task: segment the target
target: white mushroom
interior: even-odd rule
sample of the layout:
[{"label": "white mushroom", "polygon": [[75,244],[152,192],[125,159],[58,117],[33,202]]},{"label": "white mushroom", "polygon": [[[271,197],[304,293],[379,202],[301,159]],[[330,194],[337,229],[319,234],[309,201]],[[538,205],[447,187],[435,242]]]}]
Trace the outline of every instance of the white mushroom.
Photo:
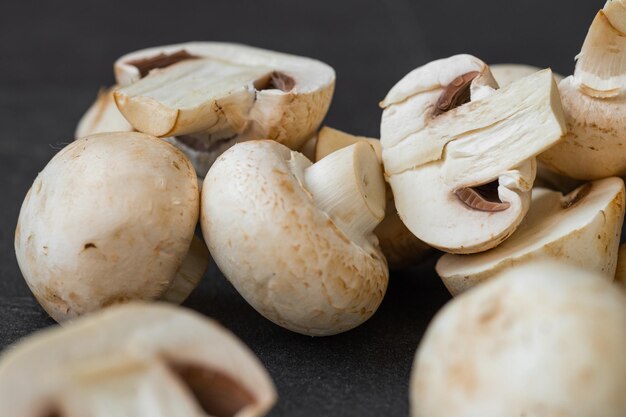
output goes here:
[{"label": "white mushroom", "polygon": [[65,327],[45,330],[20,342],[0,357],[0,400],[3,415],[14,417],[50,416],[60,417],[81,416],[158,417],[162,416],[191,417],[259,417],[265,415],[275,402],[276,394],[271,379],[259,361],[236,337],[216,323],[188,310],[162,304],[146,304],[135,303],[117,307],[76,320]]},{"label": "white mushroom", "polygon": [[39,302],[55,320],[61,321],[116,303],[134,299],[146,300],[164,298],[174,301],[182,301],[202,277],[208,263],[208,251],[202,243],[191,244],[199,214],[199,191],[195,173],[188,159],[178,149],[163,141],[138,132],[97,134],[75,141],[57,154],[36,178],[22,205],[15,235],[15,247],[18,263],[28,285]]},{"label": "white mushroom", "polygon": [[[401,269],[421,262],[432,252],[432,248],[413,235],[406,227],[400,218],[395,207],[392,190],[386,183],[386,205],[385,216],[381,223],[373,230],[378,238],[381,249],[391,270]],[[313,160],[318,161],[330,154],[360,141],[365,141],[373,146],[379,159],[382,164],[382,149],[378,139],[356,136],[328,127],[324,126],[317,135],[313,153],[315,156]]]},{"label": "white mushroom", "polygon": [[115,87],[105,89],[101,89],[98,94],[96,101],[90,107],[80,120],[76,128],[75,137],[77,139],[97,133],[116,132],[128,132],[133,131],[133,128],[118,110],[113,97],[113,91]]},{"label": "white mushroom", "polygon": [[241,45],[215,42],[194,42],[142,50],[121,57],[114,65],[117,81],[122,87],[115,92],[115,99],[122,114],[139,131],[161,137],[174,137],[174,142],[190,157],[200,176],[204,175],[219,154],[237,142],[254,139],[273,139],[293,149],[299,149],[316,131],[328,110],[334,89],[335,74],[333,69],[320,61]]},{"label": "white mushroom", "polygon": [[566,264],[553,262],[528,265],[506,271],[502,276],[454,299],[437,314],[420,343],[413,367],[410,388],[411,416],[416,417],[538,416],[597,417],[622,417],[626,415],[626,354],[626,295],[599,275]]},{"label": "white mushroom", "polygon": [[385,211],[385,187],[380,164],[371,145],[361,142],[335,152],[313,165],[303,156],[274,141],[250,141],[235,145],[221,156],[211,168],[203,184],[201,218],[202,231],[216,264],[244,298],[260,313],[273,322],[290,330],[309,335],[330,335],[349,330],[361,324],[374,314],[383,299],[388,284],[388,268],[373,231],[383,218]]},{"label": "white mushroom", "polygon": [[614,177],[586,184],[565,196],[558,192],[535,188],[530,209],[527,216],[514,234],[499,246],[489,251],[471,255],[459,255],[447,254],[441,257],[436,266],[437,271],[447,288],[455,295],[493,277],[504,271],[543,259],[551,259],[589,270],[610,281],[614,279],[618,255],[618,249],[622,225],[624,218],[624,182],[620,179]]},{"label": "white mushroom", "polygon": [[541,161],[556,171],[569,177],[584,180],[590,180],[615,176],[626,176],[626,158],[623,157],[626,146],[626,0],[609,0],[603,9],[598,12],[590,28],[579,55],[574,75],[566,78],[559,85],[566,117],[568,133],[563,141],[540,156]]},{"label": "white mushroom", "polygon": [[[524,64],[491,64],[489,68],[493,76],[500,87],[506,86],[518,80],[531,75],[543,69],[541,68]],[[564,77],[556,73],[552,73],[557,83],[561,81]]]},{"label": "white mushroom", "polygon": [[527,212],[530,201],[530,192],[535,176],[535,156],[558,141],[564,131],[563,117],[557,88],[550,70],[541,71],[498,90],[486,64],[470,55],[458,55],[450,58],[432,62],[411,72],[393,87],[381,105],[384,109],[381,126],[381,140],[385,173],[391,186],[400,217],[412,233],[429,245],[454,253],[474,253],[495,247],[513,233]]}]

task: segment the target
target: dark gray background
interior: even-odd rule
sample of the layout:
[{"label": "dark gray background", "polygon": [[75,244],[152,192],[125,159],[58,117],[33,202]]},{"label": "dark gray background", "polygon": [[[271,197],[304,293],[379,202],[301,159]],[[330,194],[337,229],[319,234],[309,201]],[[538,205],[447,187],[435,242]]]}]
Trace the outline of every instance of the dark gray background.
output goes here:
[{"label": "dark gray background", "polygon": [[[335,0],[291,1],[230,0],[197,2],[181,1],[23,1],[3,0],[0,9],[0,246],[0,348],[53,323],[32,298],[20,275],[13,251],[13,235],[20,204],[37,173],[64,143],[70,142],[76,122],[93,99],[99,87],[111,84],[113,59],[126,52],[150,46],[194,40],[234,41],[317,58],[333,65],[338,75],[335,97],[326,123],[357,134],[379,136],[380,111],[377,105],[391,86],[408,71],[433,59],[457,53],[473,53],[489,63],[517,62],[546,66],[566,75],[570,73],[591,19],[605,1],[529,0],[523,2],[483,1]],[[244,302],[213,266],[200,287],[186,304],[215,318],[241,337],[268,367],[281,396],[271,416],[355,416],[408,415],[407,388],[413,354],[430,318],[449,298],[429,264],[392,276],[389,291],[378,313],[369,322],[355,330],[339,336],[316,339],[293,334],[266,321]]]}]

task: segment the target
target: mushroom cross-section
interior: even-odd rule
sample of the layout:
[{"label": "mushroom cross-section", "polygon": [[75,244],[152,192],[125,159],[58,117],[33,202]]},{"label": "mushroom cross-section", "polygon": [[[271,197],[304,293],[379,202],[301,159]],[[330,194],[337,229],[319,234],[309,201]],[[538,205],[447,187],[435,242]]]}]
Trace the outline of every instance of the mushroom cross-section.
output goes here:
[{"label": "mushroom cross-section", "polygon": [[505,271],[499,277],[455,298],[437,314],[425,333],[415,357],[410,386],[411,416],[419,417],[534,416],[603,417],[620,417],[626,415],[626,397],[623,390],[626,385],[626,295],[602,276],[562,263],[545,261]]},{"label": "mushroom cross-section", "polygon": [[335,85],[335,73],[331,67],[317,60],[240,45],[214,42],[193,42],[146,49],[128,54],[118,59],[114,65],[117,81],[121,86],[114,94],[118,108],[136,130],[161,137],[172,137],[173,142],[190,156],[200,176],[204,175],[217,155],[237,142],[255,139],[273,139],[293,149],[297,149],[316,132],[329,107]]},{"label": "mushroom cross-section", "polygon": [[15,234],[15,251],[20,268],[28,285],[39,302],[55,320],[61,321],[117,303],[133,299],[148,300],[162,298],[179,302],[185,299],[201,278],[208,263],[208,249],[200,242],[191,244],[199,215],[199,195],[197,178],[189,160],[177,148],[159,139],[138,132],[97,134],[75,141],[59,152],[36,178],[22,205]]},{"label": "mushroom cross-section", "polygon": [[495,247],[510,235],[520,223],[528,209],[536,168],[534,157],[558,141],[564,132],[563,116],[557,88],[550,70],[541,71],[498,90],[486,64],[470,55],[459,55],[432,62],[409,73],[392,88],[381,105],[384,109],[381,126],[381,140],[385,173],[392,188],[399,215],[410,231],[427,244],[453,253],[474,253]]},{"label": "mushroom cross-section", "polygon": [[626,0],[609,0],[602,10],[598,12],[590,27],[578,58],[574,74],[560,82],[559,86],[566,118],[568,132],[562,142],[540,155],[541,161],[562,175],[581,180],[591,180],[615,176],[626,177],[626,160],[623,156],[626,145]]},{"label": "mushroom cross-section", "polygon": [[516,268],[523,264],[533,263],[546,258],[590,270],[610,281],[614,278],[618,256],[618,248],[624,216],[624,182],[619,178],[614,177],[585,184],[567,195],[545,189],[533,189],[532,201],[528,214],[513,235],[499,246],[486,252],[469,255],[444,254],[438,262],[436,268],[446,287],[455,295],[487,280],[506,270]]},{"label": "mushroom cross-section", "polygon": [[244,298],[260,313],[275,323],[293,331],[310,335],[330,335],[349,330],[361,324],[374,314],[383,299],[388,284],[388,268],[373,231],[385,215],[385,187],[380,164],[371,145],[361,142],[335,152],[313,164],[301,154],[273,141],[249,141],[236,145],[224,153],[211,168],[203,184],[201,216],[202,230],[212,256],[219,268]]},{"label": "mushroom cross-section", "polygon": [[75,321],[62,328],[55,328],[43,331],[20,342],[0,357],[0,400],[3,415],[14,417],[52,416],[57,417],[91,416],[96,417],[118,416],[123,417],[261,417],[272,407],[276,398],[274,386],[266,371],[250,351],[235,337],[216,323],[190,311],[168,305],[135,303],[116,307]]}]

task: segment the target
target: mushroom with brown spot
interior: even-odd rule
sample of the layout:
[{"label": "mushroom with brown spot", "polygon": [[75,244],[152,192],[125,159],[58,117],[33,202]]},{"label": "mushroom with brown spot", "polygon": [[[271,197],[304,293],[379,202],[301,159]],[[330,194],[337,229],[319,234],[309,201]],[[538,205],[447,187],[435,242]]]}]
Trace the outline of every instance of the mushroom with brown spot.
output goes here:
[{"label": "mushroom with brown spot", "polygon": [[436,315],[421,341],[414,361],[409,392],[412,417],[536,416],[601,417],[621,417],[626,415],[626,397],[623,390],[626,385],[626,295],[602,276],[564,263],[551,261],[525,265],[503,271],[502,275],[454,299]]},{"label": "mushroom with brown spot", "polygon": [[626,0],[609,0],[597,14],[590,27],[578,58],[574,74],[560,82],[559,87],[565,112],[568,132],[563,141],[541,155],[540,160],[556,172],[569,177],[582,180],[591,180],[615,176],[626,177],[626,158],[623,157],[626,146]]},{"label": "mushroom with brown spot", "polygon": [[429,63],[411,72],[395,85],[381,104],[384,109],[381,126],[381,140],[385,173],[391,187],[400,217],[411,232],[425,243],[448,252],[459,253],[475,253],[495,247],[513,233],[527,212],[536,169],[535,156],[559,141],[565,129],[558,91],[550,70],[541,71],[498,90],[487,65],[473,56],[459,55]]},{"label": "mushroom with brown spot", "polygon": [[333,153],[314,164],[302,155],[274,141],[249,141],[236,145],[223,154],[211,168],[203,184],[201,216],[202,231],[212,256],[219,268],[244,298],[260,313],[278,325],[303,334],[319,336],[336,334],[356,327],[372,316],[382,301],[388,282],[388,268],[373,231],[385,215],[385,186],[379,161],[371,145],[360,142]]},{"label": "mushroom with brown spot", "polygon": [[208,264],[208,250],[202,242],[194,242],[194,231],[199,215],[199,195],[197,179],[191,163],[178,149],[160,139],[139,133],[120,132],[94,135],[75,141],[57,154],[36,178],[22,205],[15,237],[15,251],[22,274],[37,300],[56,321],[63,321],[117,303],[135,299],[147,300],[164,299],[181,303],[199,282]]},{"label": "mushroom with brown spot", "polygon": [[256,357],[236,337],[216,323],[192,312],[169,305],[132,303],[82,318],[63,327],[44,330],[20,342],[0,356],[0,401],[4,415],[15,417],[50,416],[60,417],[79,416],[105,417],[113,415],[123,417],[173,416],[182,417],[262,417],[276,401],[276,392],[270,377]]},{"label": "mushroom with brown spot", "polygon": [[610,281],[614,279],[618,256],[618,248],[624,216],[624,182],[619,178],[615,177],[588,183],[565,196],[558,192],[537,188],[533,189],[531,206],[527,216],[513,235],[499,246],[486,252],[469,255],[446,254],[440,258],[435,269],[450,292],[454,295],[458,294],[494,277],[504,271],[517,268],[521,265],[534,263],[542,259],[550,259],[589,270]]}]

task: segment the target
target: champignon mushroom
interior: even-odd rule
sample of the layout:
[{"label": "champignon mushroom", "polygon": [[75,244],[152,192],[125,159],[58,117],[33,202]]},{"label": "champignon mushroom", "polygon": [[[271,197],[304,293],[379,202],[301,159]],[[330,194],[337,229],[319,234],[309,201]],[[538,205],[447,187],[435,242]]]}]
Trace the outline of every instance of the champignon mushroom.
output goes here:
[{"label": "champignon mushroom", "polygon": [[538,188],[533,189],[532,203],[527,216],[513,235],[499,246],[489,251],[471,255],[459,255],[447,254],[441,257],[436,266],[437,272],[450,292],[455,295],[491,278],[504,270],[516,268],[520,265],[547,258],[590,270],[610,281],[614,280],[622,224],[624,219],[624,182],[619,178],[614,177],[585,184],[565,197],[559,192]]},{"label": "champignon mushroom", "polygon": [[540,160],[557,172],[572,178],[583,180],[591,180],[615,176],[626,177],[626,160],[623,156],[626,143],[626,0],[609,0],[603,9],[598,12],[590,28],[579,55],[574,74],[564,79],[559,86],[565,112],[568,132],[563,141],[540,156]]},{"label": "champignon mushroom", "polygon": [[113,91],[115,87],[105,89],[101,89],[98,94],[96,101],[90,107],[80,120],[75,131],[75,138],[77,139],[98,133],[115,132],[128,132],[133,131],[133,128],[118,110],[113,97]]},{"label": "champignon mushroom", "polygon": [[261,417],[274,405],[276,394],[272,381],[260,362],[236,337],[216,323],[188,310],[163,304],[148,304],[134,303],[117,307],[76,320],[65,327],[45,330],[20,342],[0,357],[0,400],[3,415],[14,417],[53,416],[57,417],[84,416],[156,417],[161,416],[192,417]]},{"label": "champignon mushroom", "polygon": [[202,231],[212,256],[219,268],[244,298],[261,314],[278,325],[303,334],[319,336],[336,334],[356,327],[372,316],[383,299],[388,284],[388,268],[373,231],[383,218],[385,211],[385,187],[380,164],[371,145],[361,142],[340,150],[313,164],[301,154],[273,141],[249,141],[236,145],[220,156],[209,172],[203,184],[201,216]]},{"label": "champignon mushroom", "polygon": [[601,276],[563,263],[541,262],[507,270],[500,277],[454,299],[438,313],[428,328],[417,352],[413,367],[410,386],[411,416],[418,417],[534,416],[603,417],[621,417],[626,415],[626,397],[623,390],[626,385],[626,295]]},{"label": "champignon mushroom", "polygon": [[[431,248],[412,234],[406,227],[398,215],[396,210],[392,190],[386,183],[386,205],[385,216],[381,223],[373,230],[378,238],[381,249],[391,270],[398,270],[422,261],[433,252]],[[366,141],[373,146],[379,159],[382,164],[382,150],[378,139],[356,136],[325,126],[318,133],[314,147],[314,161],[318,161],[330,154],[360,141]]]},{"label": "champignon mushroom", "polygon": [[[493,76],[500,87],[506,86],[518,80],[531,75],[543,69],[541,68],[524,64],[491,64],[489,68]],[[557,83],[563,79],[563,76],[556,73],[552,73]]]},{"label": "champignon mushroom", "polygon": [[327,112],[334,91],[335,73],[331,67],[317,60],[240,45],[214,42],[195,42],[147,49],[126,55],[117,60],[114,67],[117,81],[122,87],[114,92],[117,106],[127,120],[139,131],[161,137],[172,137],[172,141],[189,156],[202,178],[218,155],[236,142],[255,139],[273,139],[293,149],[298,149],[314,134]]},{"label": "champignon mushroom", "polygon": [[564,122],[557,88],[550,70],[541,71],[498,90],[486,64],[470,55],[459,55],[432,62],[411,72],[393,87],[381,105],[384,109],[381,126],[381,141],[386,176],[391,186],[400,217],[410,231],[427,244],[448,252],[459,253],[475,253],[495,247],[513,233],[527,212],[530,201],[530,192],[535,176],[535,156],[558,141],[564,132]]},{"label": "champignon mushroom", "polygon": [[20,268],[31,290],[44,309],[58,322],[117,303],[135,299],[148,300],[162,298],[180,302],[188,295],[201,278],[208,263],[208,251],[202,242],[191,243],[199,214],[199,191],[195,173],[189,161],[178,149],[161,140],[141,133],[121,132],[94,135],[75,141],[57,154],[36,178],[22,205],[15,234],[15,250]]}]

